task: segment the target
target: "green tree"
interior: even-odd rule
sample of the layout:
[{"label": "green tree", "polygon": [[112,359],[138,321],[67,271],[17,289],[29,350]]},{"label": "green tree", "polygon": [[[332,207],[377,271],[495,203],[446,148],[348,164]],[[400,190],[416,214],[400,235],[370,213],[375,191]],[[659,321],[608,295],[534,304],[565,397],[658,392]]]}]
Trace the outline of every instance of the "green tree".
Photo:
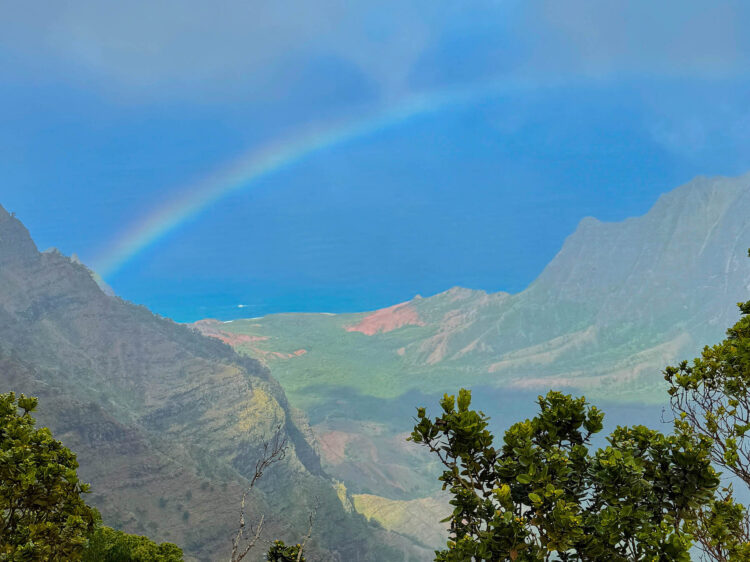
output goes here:
[{"label": "green tree", "polygon": [[[738,303],[741,314],[740,320],[728,330],[726,339],[711,347],[706,346],[698,358],[665,368],[664,375],[668,383],[672,409],[676,416],[675,425],[680,431],[709,439],[712,444],[711,457],[715,464],[737,478],[745,487],[750,488],[750,358],[750,302]],[[728,486],[721,491],[718,498],[703,509],[694,532],[706,559],[723,561],[730,560],[750,560],[750,520],[744,506],[734,501],[732,486]]]},{"label": "green tree", "polygon": [[425,408],[418,408],[418,420],[410,439],[427,447],[445,466],[440,479],[451,494],[450,539],[445,550],[436,552],[436,561],[464,562],[468,560],[572,561],[689,560],[692,523],[698,518],[699,507],[710,501],[720,480],[710,463],[710,441],[705,437],[682,431],[667,436],[642,426],[618,427],[608,438],[608,446],[591,452],[591,436],[602,429],[603,414],[584,400],[553,391],[538,399],[540,411],[535,418],[515,424],[505,433],[502,447],[495,450],[486,414],[470,409],[471,393],[462,388],[457,399],[447,394],[440,403],[443,413],[434,420],[427,416]]},{"label": "green tree", "polygon": [[35,428],[35,419],[30,415],[37,405],[37,399],[11,393],[0,394],[0,560],[25,561],[43,560],[48,561],[78,560],[98,517],[97,512],[85,504],[81,496],[88,491],[88,486],[80,482],[77,475],[78,464],[74,453],[53,438],[48,428]]},{"label": "green tree", "polygon": [[305,562],[305,558],[302,554],[303,550],[301,544],[291,545],[287,546],[283,541],[276,540],[271,546],[267,554],[267,560],[273,562]]},{"label": "green tree", "polygon": [[103,526],[97,528],[91,537],[82,557],[82,562],[182,562],[183,558],[182,549],[171,543],[164,543],[158,544],[143,536],[132,535]]}]

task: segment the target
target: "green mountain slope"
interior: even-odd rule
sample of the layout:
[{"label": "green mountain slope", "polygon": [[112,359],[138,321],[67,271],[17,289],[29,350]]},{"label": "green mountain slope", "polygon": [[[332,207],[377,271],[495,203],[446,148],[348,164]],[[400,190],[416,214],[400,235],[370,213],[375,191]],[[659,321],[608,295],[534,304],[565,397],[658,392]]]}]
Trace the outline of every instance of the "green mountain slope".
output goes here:
[{"label": "green mountain slope", "polygon": [[[266,537],[296,542],[307,533],[307,515],[317,501],[320,505],[314,529],[313,552],[323,559],[360,560],[422,560],[426,551],[346,510],[332,481],[323,471],[303,415],[291,409],[282,390],[267,368],[254,359],[238,356],[229,346],[101,291],[87,268],[55,251],[39,253],[24,226],[0,207],[0,388],[40,396],[39,420],[78,455],[81,477],[92,484],[91,502],[102,511],[105,522],[123,529],[178,543],[193,559],[212,560],[227,558],[230,537],[237,528],[240,498],[260,454],[262,442],[272,436],[279,425],[290,446],[285,460],[265,473],[257,492],[250,497],[250,516],[266,515]],[[261,546],[253,559],[262,558]]]},{"label": "green mountain slope", "polygon": [[588,217],[566,241],[561,251],[527,290],[513,295],[456,288],[429,298],[419,298],[372,313],[332,315],[318,314],[284,314],[227,323],[205,321],[197,323],[198,328],[273,366],[294,402],[309,407],[316,401],[318,386],[347,387],[359,393],[390,399],[412,389],[427,392],[454,388],[457,383],[521,388],[567,386],[614,395],[623,400],[648,400],[659,381],[658,371],[664,362],[694,351],[702,342],[716,340],[737,316],[733,303],[745,296],[750,279],[750,267],[744,254],[750,242],[750,175],[737,178],[699,178],[661,197],[647,215],[617,223],[603,223]]}]

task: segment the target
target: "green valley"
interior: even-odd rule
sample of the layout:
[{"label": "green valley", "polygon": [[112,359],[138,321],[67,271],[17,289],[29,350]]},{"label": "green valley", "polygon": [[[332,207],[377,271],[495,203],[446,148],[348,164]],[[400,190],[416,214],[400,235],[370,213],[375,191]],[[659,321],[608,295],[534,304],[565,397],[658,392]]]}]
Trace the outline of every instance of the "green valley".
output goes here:
[{"label": "green valley", "polygon": [[[721,340],[725,327],[739,318],[734,303],[745,298],[750,284],[750,265],[744,254],[750,242],[750,175],[737,178],[699,178],[662,196],[648,214],[618,223],[603,223],[592,218],[584,219],[551,263],[527,289],[519,294],[491,293],[457,287],[428,298],[419,297],[378,311],[348,314],[283,314],[226,322],[203,320],[193,326],[269,366],[284,388],[292,404],[306,412],[312,424],[325,469],[339,479],[355,494],[369,494],[396,501],[430,497],[436,491],[436,466],[426,456],[404,444],[415,405],[461,386],[473,388],[481,406],[492,412],[496,430],[526,416],[536,394],[550,388],[581,392],[611,412],[610,424],[636,415],[657,424],[666,397],[661,373],[666,364],[697,353],[704,343]],[[360,501],[363,514],[372,510]]]}]

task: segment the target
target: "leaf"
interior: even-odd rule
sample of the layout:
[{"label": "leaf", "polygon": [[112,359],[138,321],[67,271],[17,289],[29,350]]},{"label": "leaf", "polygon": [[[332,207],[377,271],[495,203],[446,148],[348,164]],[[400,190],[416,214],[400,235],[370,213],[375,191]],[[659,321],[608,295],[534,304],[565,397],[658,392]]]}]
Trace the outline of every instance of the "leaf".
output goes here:
[{"label": "leaf", "polygon": [[532,481],[532,477],[528,474],[523,473],[516,476],[516,479],[519,483],[524,484],[528,484]]},{"label": "leaf", "polygon": [[458,408],[459,412],[465,412],[467,411],[471,401],[471,391],[463,388],[459,390],[458,403]]}]

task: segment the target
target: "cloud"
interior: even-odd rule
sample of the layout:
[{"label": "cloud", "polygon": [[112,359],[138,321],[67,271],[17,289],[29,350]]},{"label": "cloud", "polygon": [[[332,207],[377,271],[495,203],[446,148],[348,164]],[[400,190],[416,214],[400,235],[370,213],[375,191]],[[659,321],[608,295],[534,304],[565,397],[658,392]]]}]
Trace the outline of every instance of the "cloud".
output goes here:
[{"label": "cloud", "polygon": [[540,26],[540,34],[534,42],[534,55],[530,61],[535,70],[544,69],[588,77],[605,78],[619,75],[636,76],[651,75],[702,78],[723,78],[748,74],[750,70],[750,40],[745,29],[750,13],[750,4],[743,1],[708,1],[664,0],[657,2],[650,0],[607,1],[603,0],[571,0],[564,2],[546,0],[539,3],[526,15]]},{"label": "cloud", "polygon": [[62,66],[73,67],[112,86],[139,92],[167,89],[171,94],[180,88],[219,91],[241,88],[246,93],[261,87],[273,90],[282,68],[299,60],[321,57],[338,58],[356,65],[386,92],[400,90],[412,64],[442,25],[431,17],[435,4],[426,0],[407,2],[392,0],[369,4],[336,0],[302,1],[263,1],[231,0],[208,2],[193,0],[135,0],[128,2],[101,2],[97,0],[80,0],[69,2],[14,3],[5,7],[0,29],[5,48],[27,55],[47,58]]},{"label": "cloud", "polygon": [[61,79],[104,90],[111,95],[150,98],[204,99],[213,102],[230,99],[247,103],[290,97],[290,92],[312,92],[340,104],[339,89],[344,99],[388,102],[419,89],[457,86],[463,83],[507,78],[529,80],[543,85],[569,81],[655,75],[706,78],[746,75],[750,70],[750,41],[742,25],[750,18],[750,3],[742,1],[634,0],[545,0],[541,2],[477,0],[438,2],[431,0],[381,0],[376,3],[346,0],[219,0],[212,2],[193,0],[132,0],[128,2],[102,2],[98,0],[50,0],[46,2],[17,2],[6,5],[0,23],[0,46],[22,60],[33,60]]}]

